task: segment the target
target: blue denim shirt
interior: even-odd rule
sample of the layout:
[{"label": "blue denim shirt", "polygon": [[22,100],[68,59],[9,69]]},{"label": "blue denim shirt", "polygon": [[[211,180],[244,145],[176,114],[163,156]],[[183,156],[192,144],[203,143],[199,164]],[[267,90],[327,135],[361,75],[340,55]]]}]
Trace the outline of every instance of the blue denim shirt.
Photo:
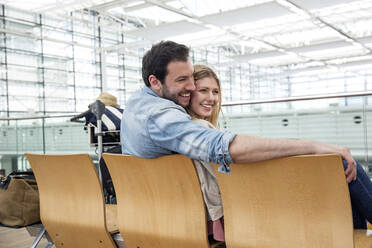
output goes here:
[{"label": "blue denim shirt", "polygon": [[145,158],[151,158],[178,153],[191,158],[207,162],[213,162],[220,165],[219,172],[230,173],[229,163],[234,163],[228,150],[229,145],[232,141],[235,135],[227,131],[221,131],[204,127],[192,121],[190,117],[182,106],[178,105],[171,101],[160,97],[148,87],[146,87],[134,93],[129,100],[124,111],[121,123],[121,133],[122,153]]}]

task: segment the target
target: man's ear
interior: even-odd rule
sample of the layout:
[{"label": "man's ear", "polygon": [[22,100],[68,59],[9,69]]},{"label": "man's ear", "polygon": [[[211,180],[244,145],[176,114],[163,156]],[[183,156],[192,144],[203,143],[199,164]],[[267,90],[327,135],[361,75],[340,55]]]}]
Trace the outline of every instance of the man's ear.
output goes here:
[{"label": "man's ear", "polygon": [[160,81],[160,80],[157,79],[155,75],[150,75],[148,79],[152,90],[160,96],[159,94],[161,94],[162,84]]}]

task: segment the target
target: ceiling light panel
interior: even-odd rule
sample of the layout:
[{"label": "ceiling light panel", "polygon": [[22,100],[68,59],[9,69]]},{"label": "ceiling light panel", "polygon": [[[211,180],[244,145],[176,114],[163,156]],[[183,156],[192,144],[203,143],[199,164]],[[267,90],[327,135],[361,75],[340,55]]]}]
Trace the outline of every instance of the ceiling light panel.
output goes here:
[{"label": "ceiling light panel", "polygon": [[169,37],[167,38],[176,42],[183,43],[194,47],[197,46],[205,46],[205,44],[212,44],[217,45],[218,43],[225,42],[225,43],[232,42],[236,39],[236,38],[230,35],[226,35],[224,31],[220,30],[221,31],[209,30],[203,30],[203,31],[192,33],[178,35],[176,36]]},{"label": "ceiling light panel", "polygon": [[313,9],[311,12],[321,17],[326,16],[333,14],[336,15],[349,12],[357,12],[361,10],[367,9],[372,7],[372,2],[369,0],[362,0],[360,1],[347,1],[343,4],[337,5],[330,5],[329,7],[325,8],[317,9]]},{"label": "ceiling light panel", "polygon": [[336,41],[334,42],[325,43],[314,45],[306,46],[302,47],[298,47],[289,49],[290,51],[298,53],[305,53],[325,50],[341,48],[350,48],[354,46],[350,43],[345,41]]},{"label": "ceiling light panel", "polygon": [[[342,23],[328,22],[330,23],[335,27],[341,30],[351,36],[356,38],[359,37],[368,36],[372,35],[372,18],[364,18],[366,19],[351,21]],[[372,14],[372,10],[371,8],[371,12]]]},{"label": "ceiling light panel", "polygon": [[323,14],[317,14],[317,17],[318,16],[324,20],[332,22],[342,23],[345,22],[351,22],[360,20],[364,19],[368,19],[371,17],[372,7],[371,5],[370,7],[361,9],[353,10],[351,10],[347,8],[342,8],[342,11],[336,12],[331,11],[322,13]]},{"label": "ceiling light panel", "polygon": [[341,65],[344,67],[351,67],[358,68],[362,69],[360,68],[365,68],[367,67],[372,68],[372,59],[370,60],[359,61],[349,62]]},{"label": "ceiling light panel", "polygon": [[252,54],[249,54],[234,56],[232,58],[237,61],[241,62],[245,62],[257,59],[273,58],[285,55],[284,53],[277,51],[270,51],[268,52]]},{"label": "ceiling light panel", "polygon": [[263,3],[268,2],[272,2],[272,0],[236,0],[232,1],[220,0],[202,0],[204,1],[196,0],[175,0],[167,4],[170,6],[184,10],[187,10],[197,16],[204,16],[218,13],[245,7],[252,6]]},{"label": "ceiling light panel", "polygon": [[157,6],[150,6],[152,7],[148,7],[133,11],[127,13],[130,15],[136,17],[154,20],[156,22],[174,22],[182,20],[183,20],[187,17],[184,16],[168,10],[166,10]]},{"label": "ceiling light panel", "polygon": [[366,37],[358,39],[357,40],[365,45],[372,46],[372,36],[368,37]]},{"label": "ceiling light panel", "polygon": [[135,36],[142,37],[149,40],[154,41],[166,39],[173,36],[183,35],[186,33],[193,33],[202,31],[207,29],[205,27],[186,21],[178,21],[180,22],[168,23],[162,24],[154,27],[141,29],[133,31],[128,32],[129,35],[133,35]]},{"label": "ceiling light panel", "polygon": [[336,65],[348,63],[355,62],[368,63],[365,61],[372,61],[372,55],[363,55],[361,56],[348,57],[342,58],[338,58],[333,60],[329,60],[329,63],[332,64]]},{"label": "ceiling light panel", "polygon": [[11,1],[5,1],[5,3],[4,4],[18,8],[21,6],[23,6],[22,10],[23,9],[28,9],[32,11],[34,11],[43,7],[44,6],[50,6],[54,4],[55,4],[55,0],[44,0],[46,1],[32,0],[27,1],[19,0],[13,0]]},{"label": "ceiling light panel", "polygon": [[268,42],[274,44],[281,47],[290,48],[322,43],[331,41],[340,40],[339,35],[333,31],[331,33],[328,27],[323,28],[319,29],[312,28],[314,29],[307,29],[299,30],[292,32],[290,30],[277,34],[270,35],[270,34],[266,35],[260,38]]},{"label": "ceiling light panel", "polygon": [[315,51],[300,53],[308,57],[313,59],[322,60],[327,59],[342,58],[352,56],[359,56],[365,54],[365,51],[355,46],[347,46],[345,47],[333,48]]},{"label": "ceiling light panel", "polygon": [[353,1],[353,0],[311,0],[312,1],[306,0],[292,0],[290,1],[302,8],[309,10],[324,8],[341,4],[349,3]]},{"label": "ceiling light panel", "polygon": [[299,56],[289,55],[281,55],[283,56],[278,56],[270,58],[258,59],[250,60],[249,63],[261,66],[278,66],[291,64],[296,63],[302,63],[308,60],[298,57]]},{"label": "ceiling light panel", "polygon": [[286,15],[290,15],[292,12],[285,8],[275,2],[268,2],[270,3],[265,3],[249,7],[242,8],[205,16],[201,17],[200,19],[205,22],[208,23],[223,27],[230,26],[243,23],[251,22]]},{"label": "ceiling light panel", "polygon": [[233,30],[237,32],[249,33],[252,35],[259,36],[269,34],[269,35],[281,33],[286,32],[289,30],[301,30],[305,29],[316,28],[313,22],[309,20],[305,20],[300,16],[296,14],[292,14],[294,15],[289,15],[273,18],[252,22],[241,24],[236,25],[232,27],[232,31]]}]

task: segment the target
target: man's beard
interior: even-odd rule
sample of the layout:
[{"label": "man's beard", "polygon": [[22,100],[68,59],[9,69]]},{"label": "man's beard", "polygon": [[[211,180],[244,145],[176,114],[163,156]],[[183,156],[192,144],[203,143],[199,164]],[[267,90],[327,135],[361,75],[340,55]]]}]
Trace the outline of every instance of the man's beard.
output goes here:
[{"label": "man's beard", "polygon": [[162,94],[163,98],[167,99],[171,101],[172,101],[178,105],[182,106],[183,107],[187,107],[185,106],[184,106],[178,101],[178,94],[174,94],[173,92],[173,94],[168,91],[168,89],[164,83],[162,86]]}]

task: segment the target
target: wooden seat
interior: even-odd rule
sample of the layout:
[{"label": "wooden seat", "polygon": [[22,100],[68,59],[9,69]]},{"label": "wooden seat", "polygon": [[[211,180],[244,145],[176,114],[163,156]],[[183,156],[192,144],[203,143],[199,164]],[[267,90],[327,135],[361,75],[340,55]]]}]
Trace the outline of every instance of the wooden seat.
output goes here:
[{"label": "wooden seat", "polygon": [[[313,156],[297,156],[247,164],[231,164],[231,175],[216,172],[220,187],[224,211],[226,245],[230,248],[246,247],[273,248],[300,248],[349,248],[353,247],[353,226],[350,199],[341,159],[338,155],[315,155]],[[356,247],[372,248],[369,242],[371,236],[367,237],[366,232],[354,233]],[[217,171],[217,165],[214,166]]]},{"label": "wooden seat", "polygon": [[118,208],[118,222],[119,230],[125,241],[127,247],[154,248],[164,248],[169,247],[186,248],[209,247],[207,238],[206,215],[199,181],[193,164],[190,159],[180,155],[166,156],[154,159],[143,159],[137,157],[113,154],[102,154],[111,175],[116,192]]},{"label": "wooden seat", "polygon": [[[43,224],[57,248],[62,247],[82,248],[91,247],[116,247],[111,237],[106,224],[106,210],[102,190],[97,173],[91,160],[87,154],[65,155],[44,155],[30,154],[26,153],[25,155],[30,163],[36,178],[39,190],[40,206],[40,216]],[[113,206],[107,206],[109,216],[114,219],[116,211]],[[110,220],[111,225],[111,229],[116,229],[114,220]]]}]

